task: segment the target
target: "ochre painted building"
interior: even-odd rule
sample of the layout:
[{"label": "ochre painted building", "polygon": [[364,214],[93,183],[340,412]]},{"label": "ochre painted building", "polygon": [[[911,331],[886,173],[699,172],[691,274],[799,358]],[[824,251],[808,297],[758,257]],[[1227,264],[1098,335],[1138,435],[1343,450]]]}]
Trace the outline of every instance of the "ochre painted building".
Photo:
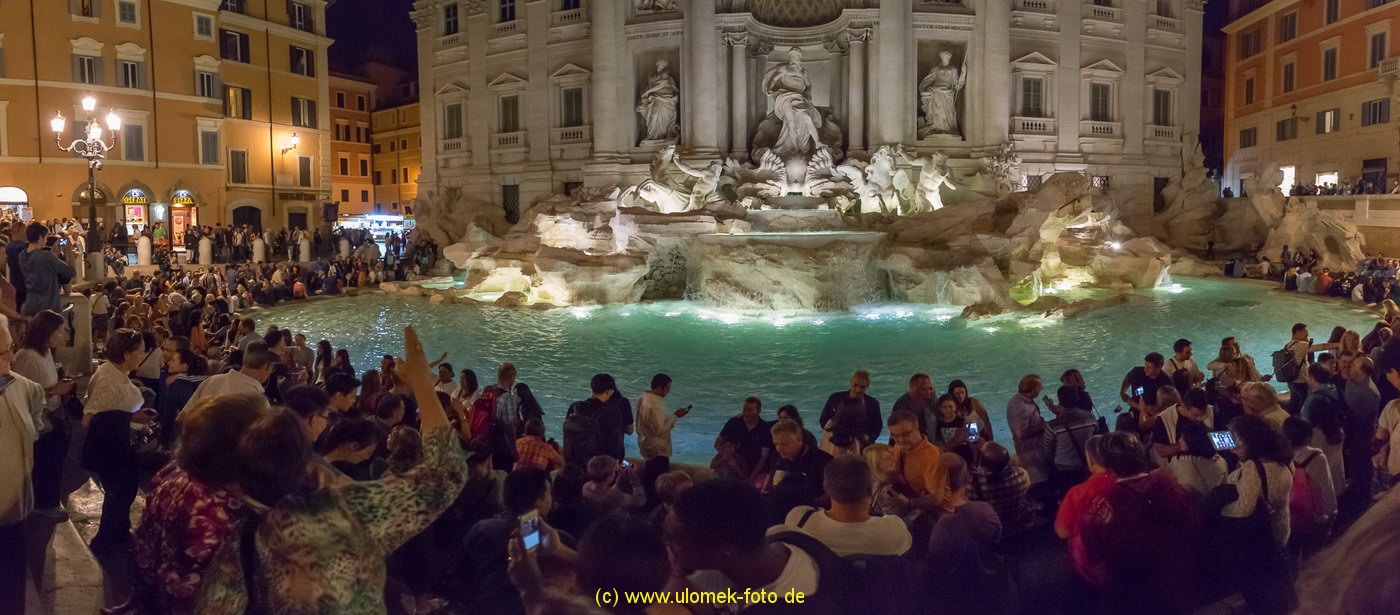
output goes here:
[{"label": "ochre painted building", "polygon": [[1231,0],[1231,22],[1227,27],[1227,52],[1225,184],[1235,192],[1265,188],[1250,184],[1281,173],[1285,192],[1295,184],[1354,184],[1367,181],[1388,191],[1400,168],[1400,137],[1391,110],[1400,63],[1391,41],[1400,31],[1400,3],[1365,0]]},{"label": "ochre painted building", "polygon": [[28,207],[36,219],[87,217],[85,161],[59,150],[48,122],[59,111],[69,120],[63,143],[71,141],[85,116],[79,101],[88,94],[99,100],[98,116],[114,109],[125,121],[115,149],[97,177],[99,215],[106,223],[119,218],[134,224],[167,221],[178,237],[189,224],[248,223],[272,228],[319,223],[322,203],[331,197],[327,49],[332,41],[324,36],[325,0],[262,2],[246,0],[19,0],[0,3],[0,142],[0,205],[16,211]]}]

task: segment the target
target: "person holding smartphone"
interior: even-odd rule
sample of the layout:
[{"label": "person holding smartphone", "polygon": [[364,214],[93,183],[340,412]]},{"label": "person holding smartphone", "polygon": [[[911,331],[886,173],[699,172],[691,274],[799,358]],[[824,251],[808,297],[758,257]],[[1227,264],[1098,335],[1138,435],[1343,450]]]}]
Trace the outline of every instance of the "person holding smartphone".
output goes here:
[{"label": "person holding smartphone", "polygon": [[664,465],[667,469],[662,469],[658,473],[669,471],[669,460],[673,450],[671,433],[679,419],[684,417],[690,412],[691,406],[668,412],[663,402],[671,390],[673,382],[671,377],[663,373],[658,373],[651,379],[651,388],[640,397],[637,408],[637,428],[639,449],[643,458],[652,466],[652,459],[661,459],[656,464]]},{"label": "person holding smartphone", "polygon": [[1157,390],[1172,385],[1171,379],[1164,371],[1164,356],[1153,351],[1145,356],[1143,365],[1132,369],[1124,378],[1120,386],[1120,399],[1132,408],[1140,430],[1146,430],[1152,428],[1154,417],[1158,410]]}]

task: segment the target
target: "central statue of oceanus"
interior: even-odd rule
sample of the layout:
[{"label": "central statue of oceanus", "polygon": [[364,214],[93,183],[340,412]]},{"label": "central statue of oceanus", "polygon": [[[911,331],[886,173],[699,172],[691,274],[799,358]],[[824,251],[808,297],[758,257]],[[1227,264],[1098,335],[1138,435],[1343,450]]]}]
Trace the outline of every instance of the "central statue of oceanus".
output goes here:
[{"label": "central statue of oceanus", "polygon": [[[817,106],[812,99],[812,83],[802,62],[802,51],[794,46],[788,52],[788,61],[775,65],[764,74],[761,84],[763,92],[770,98],[772,111],[759,124],[753,137],[751,158],[758,163],[775,156],[784,166],[787,185],[785,192],[811,192],[807,188],[821,176],[831,176],[835,171],[829,168],[811,169],[813,159],[824,149],[839,150],[841,145],[841,129],[834,121],[829,110]],[[837,157],[829,154],[818,158],[822,160],[833,160]]]}]

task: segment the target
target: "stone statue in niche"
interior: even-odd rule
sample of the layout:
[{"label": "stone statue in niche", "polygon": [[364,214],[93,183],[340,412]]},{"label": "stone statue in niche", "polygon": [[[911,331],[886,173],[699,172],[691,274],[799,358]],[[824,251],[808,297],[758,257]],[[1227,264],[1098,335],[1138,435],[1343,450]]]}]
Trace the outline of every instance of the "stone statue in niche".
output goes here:
[{"label": "stone statue in niche", "polygon": [[679,89],[675,80],[669,73],[667,60],[657,60],[655,73],[649,78],[647,87],[641,95],[636,110],[641,116],[645,124],[644,143],[674,140],[679,133],[677,108],[679,97]]},{"label": "stone statue in niche", "polygon": [[637,13],[651,13],[675,11],[677,8],[676,0],[637,0],[635,7]]},{"label": "stone statue in niche", "polygon": [[806,70],[802,65],[802,51],[794,46],[788,53],[788,62],[779,64],[768,70],[762,81],[763,91],[773,99],[773,112],[782,124],[777,140],[770,148],[781,158],[810,155],[821,142],[818,129],[822,121],[821,115],[811,100],[811,83]]},{"label": "stone statue in niche", "polygon": [[921,139],[936,135],[946,135],[961,136],[957,106],[957,96],[966,84],[966,66],[965,61],[961,67],[952,67],[951,62],[953,55],[950,51],[944,50],[939,53],[940,63],[931,69],[919,84],[921,106],[924,116],[919,126],[918,135]]},{"label": "stone statue in niche", "polygon": [[940,189],[945,185],[951,190],[957,189],[950,179],[951,172],[947,165],[948,155],[940,151],[936,151],[927,156],[916,158],[903,154],[903,158],[909,164],[920,167],[920,172],[909,209],[906,213],[912,214],[933,212],[943,208]]}]

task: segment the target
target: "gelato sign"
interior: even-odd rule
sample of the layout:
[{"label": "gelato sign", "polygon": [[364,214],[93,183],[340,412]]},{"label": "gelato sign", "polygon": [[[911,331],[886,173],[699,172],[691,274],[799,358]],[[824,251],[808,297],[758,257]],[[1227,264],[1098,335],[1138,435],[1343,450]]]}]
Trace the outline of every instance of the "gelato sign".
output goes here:
[{"label": "gelato sign", "polygon": [[121,198],[122,205],[145,205],[149,203],[149,196],[143,191],[139,189],[132,189],[125,193]]}]

